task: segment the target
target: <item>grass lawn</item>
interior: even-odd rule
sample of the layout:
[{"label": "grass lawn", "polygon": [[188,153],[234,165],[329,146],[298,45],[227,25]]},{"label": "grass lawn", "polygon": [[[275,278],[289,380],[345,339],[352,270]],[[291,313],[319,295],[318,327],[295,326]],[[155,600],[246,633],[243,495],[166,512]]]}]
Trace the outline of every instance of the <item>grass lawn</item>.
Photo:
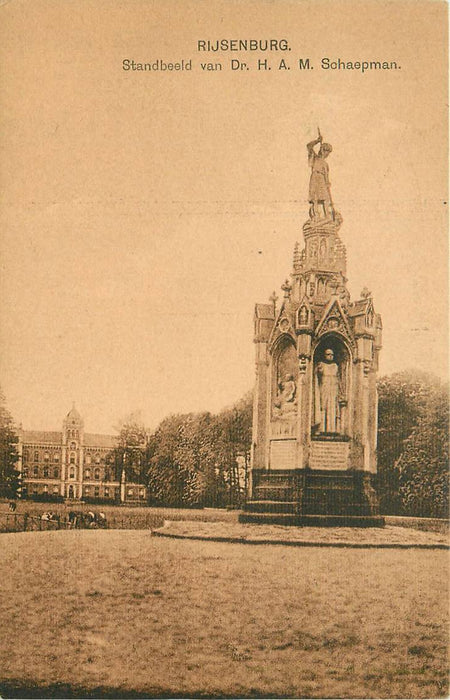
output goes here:
[{"label": "grass lawn", "polygon": [[155,539],[146,531],[84,530],[2,534],[0,556],[2,575],[1,613],[0,692],[4,697],[26,697],[27,688],[36,687],[36,697],[45,697],[51,685],[56,697],[67,697],[71,694],[120,697],[133,691],[150,695],[201,695],[321,697],[442,697],[447,695],[447,604],[448,554],[444,551],[317,549]]}]

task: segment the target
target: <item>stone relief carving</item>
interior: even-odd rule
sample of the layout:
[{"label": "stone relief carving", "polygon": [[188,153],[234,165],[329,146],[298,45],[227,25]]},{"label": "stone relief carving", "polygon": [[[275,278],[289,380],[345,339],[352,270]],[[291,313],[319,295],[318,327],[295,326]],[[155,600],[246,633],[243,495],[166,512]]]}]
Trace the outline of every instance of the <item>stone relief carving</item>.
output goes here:
[{"label": "stone relief carving", "polygon": [[275,356],[276,369],[275,382],[273,386],[272,414],[273,418],[285,418],[291,416],[295,413],[297,404],[297,387],[295,378],[297,374],[297,360],[295,346],[293,343],[287,343],[276,358]]},{"label": "stone relief carving", "polygon": [[299,358],[299,373],[303,375],[306,373],[308,365],[309,357],[306,355],[300,355]]},{"label": "stone relief carving", "polygon": [[296,396],[296,383],[292,374],[287,374],[284,378],[278,385],[278,391],[276,399],[274,403],[274,416],[281,417],[294,413],[297,405]]}]

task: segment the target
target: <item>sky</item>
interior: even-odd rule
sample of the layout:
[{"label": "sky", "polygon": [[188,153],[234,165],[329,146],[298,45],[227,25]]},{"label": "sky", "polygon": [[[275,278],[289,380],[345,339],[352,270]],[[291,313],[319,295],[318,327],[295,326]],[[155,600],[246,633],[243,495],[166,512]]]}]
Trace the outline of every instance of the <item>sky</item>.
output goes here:
[{"label": "sky", "polygon": [[[234,403],[254,385],[253,304],[264,303],[291,273],[294,242],[303,243],[302,225],[308,217],[308,168],[305,145],[320,131],[334,149],[328,160],[334,201],[344,220],[340,235],[347,248],[349,288],[354,299],[366,285],[383,320],[382,375],[412,367],[447,377],[447,37],[446,4],[435,1],[382,2],[345,0],[197,0],[64,0],[13,0],[0,6],[0,192],[0,339],[1,345],[0,382],[13,418],[27,429],[58,429],[74,401],[89,432],[111,432],[129,412],[138,411],[149,429],[170,413],[219,410]],[[287,38],[290,52],[199,53],[197,40]],[[398,71],[322,71],[322,57],[347,61],[376,60],[397,61]],[[147,62],[192,61],[191,71],[123,71],[123,59]],[[231,71],[231,58],[248,62],[249,70]],[[298,70],[298,59],[310,57],[313,70]],[[202,71],[201,62],[221,63],[222,70]],[[257,59],[268,59],[272,70],[256,70]],[[291,70],[277,69],[282,58]]]}]

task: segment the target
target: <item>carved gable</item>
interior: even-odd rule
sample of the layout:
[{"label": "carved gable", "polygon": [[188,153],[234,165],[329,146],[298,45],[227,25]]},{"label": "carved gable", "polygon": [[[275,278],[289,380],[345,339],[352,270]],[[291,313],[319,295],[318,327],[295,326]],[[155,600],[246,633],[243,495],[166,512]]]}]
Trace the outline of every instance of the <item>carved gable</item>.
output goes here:
[{"label": "carved gable", "polygon": [[337,297],[333,297],[327,306],[316,330],[316,337],[319,337],[324,334],[332,331],[337,332],[343,335],[352,343],[354,341],[352,332],[351,331],[344,311],[338,298]]},{"label": "carved gable", "polygon": [[286,308],[282,306],[270,337],[269,342],[271,348],[281,335],[289,335],[295,343],[294,319],[292,318],[292,314],[288,312]]}]

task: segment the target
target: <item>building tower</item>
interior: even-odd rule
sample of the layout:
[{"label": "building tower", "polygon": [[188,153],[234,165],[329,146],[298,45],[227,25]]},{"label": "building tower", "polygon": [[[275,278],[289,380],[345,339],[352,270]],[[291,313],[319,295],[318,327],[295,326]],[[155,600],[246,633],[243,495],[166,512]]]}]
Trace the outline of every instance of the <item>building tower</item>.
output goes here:
[{"label": "building tower", "polygon": [[83,477],[84,439],[84,423],[82,418],[74,404],[71,409],[63,421],[62,440],[61,481],[61,495],[70,499],[81,498],[82,494]]},{"label": "building tower", "polygon": [[251,473],[249,498],[240,520],[247,522],[274,522],[307,524],[383,525],[384,521],[377,513],[377,500],[371,481],[376,469],[377,401],[376,378],[381,341],[381,318],[375,311],[371,293],[364,288],[360,299],[352,302],[347,288],[345,247],[339,235],[342,217],[333,204],[329,183],[327,158],[333,147],[323,142],[319,131],[319,137],[307,145],[311,175],[309,191],[310,216],[303,226],[304,248],[295,245],[291,277],[282,285],[283,299],[279,309],[273,294],[270,304],[257,304],[255,310],[256,385],[254,399]]}]

